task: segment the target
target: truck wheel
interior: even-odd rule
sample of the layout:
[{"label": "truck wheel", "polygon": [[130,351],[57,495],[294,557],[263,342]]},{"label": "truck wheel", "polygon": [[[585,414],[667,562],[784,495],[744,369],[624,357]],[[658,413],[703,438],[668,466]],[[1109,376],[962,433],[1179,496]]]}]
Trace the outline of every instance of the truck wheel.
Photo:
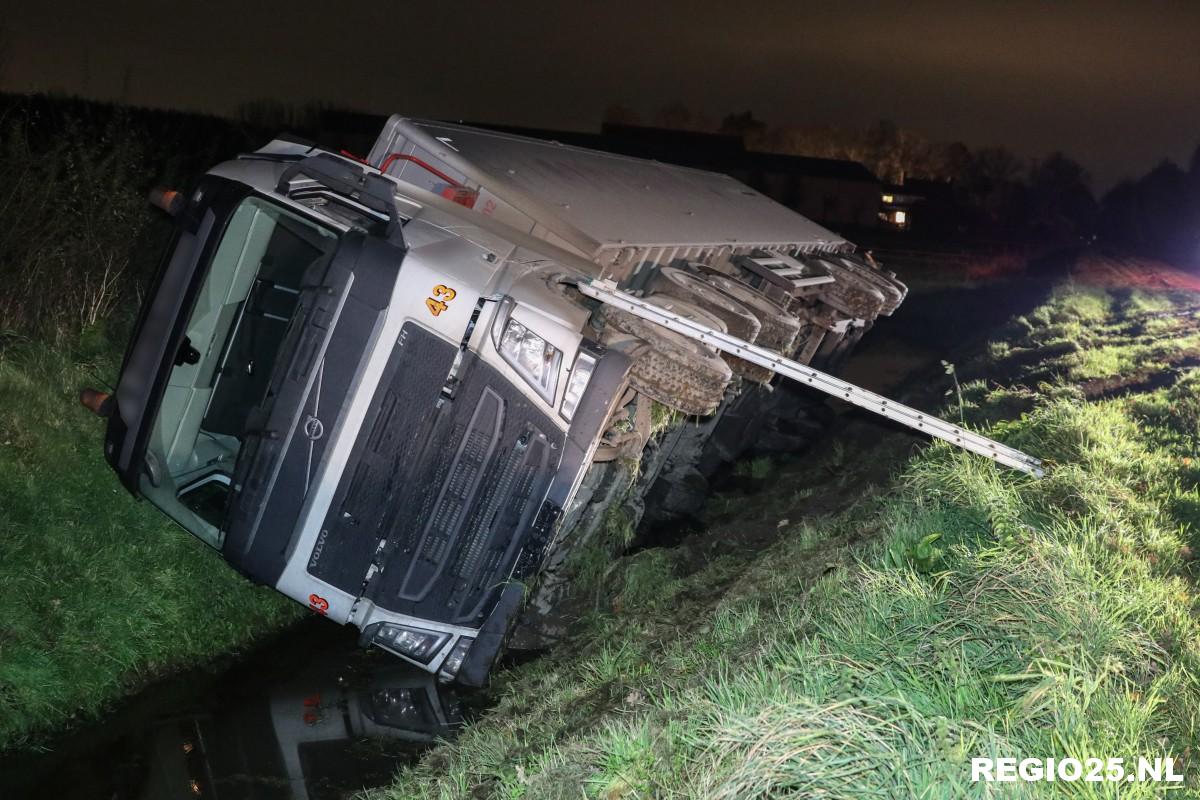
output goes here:
[{"label": "truck wheel", "polygon": [[[629,378],[630,385],[649,397],[686,414],[706,416],[716,410],[732,377],[730,367],[710,348],[699,342],[646,321],[631,314],[611,307],[605,307],[606,327],[618,334],[606,336],[610,345],[624,350],[633,360]],[[700,309],[675,298],[650,296],[647,301],[704,324],[724,330],[724,323]]]},{"label": "truck wheel", "polygon": [[[708,284],[701,277],[679,269],[667,267],[662,269],[654,284],[662,295],[677,297],[698,306],[721,319],[726,325],[728,333],[752,343],[761,343],[762,323],[752,310],[738,300]],[[773,377],[773,373],[762,367],[728,354],[721,355],[734,373],[754,383],[767,384]]]},{"label": "truck wheel", "polygon": [[[705,282],[736,300],[752,312],[760,322],[761,328],[756,343],[766,348],[791,356],[801,329],[801,323],[794,315],[765,295],[740,281],[720,273],[709,271],[702,278]],[[740,373],[749,380],[765,385],[770,382],[774,374],[762,367],[748,364],[749,370]]]},{"label": "truck wheel", "polygon": [[762,346],[779,352],[788,353],[795,343],[801,327],[800,321],[787,312],[784,308],[751,287],[733,278],[717,273],[708,273],[701,278],[704,282],[736,300],[753,313],[759,322],[761,327],[756,343]]},{"label": "truck wheel", "polygon": [[756,341],[762,326],[752,311],[726,294],[705,283],[700,277],[676,268],[662,267],[652,286],[656,294],[672,296],[699,307],[722,320],[728,333],[752,343]]},{"label": "truck wheel", "polygon": [[856,254],[834,254],[824,257],[825,262],[833,261],[835,266],[846,268],[860,279],[873,285],[883,296],[885,301],[881,311],[882,315],[889,316],[899,307],[907,293],[907,287],[892,275],[885,274],[875,265]]}]

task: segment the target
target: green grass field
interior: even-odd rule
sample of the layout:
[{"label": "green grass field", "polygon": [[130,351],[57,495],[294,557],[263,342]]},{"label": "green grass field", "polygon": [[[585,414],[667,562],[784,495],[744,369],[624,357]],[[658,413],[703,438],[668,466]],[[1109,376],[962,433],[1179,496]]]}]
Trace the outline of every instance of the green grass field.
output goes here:
[{"label": "green grass field", "polygon": [[[959,369],[963,377],[989,375],[964,386],[967,421],[1048,460],[1050,475],[1040,482],[938,444],[921,450],[886,488],[858,490],[849,505],[831,516],[811,516],[814,496],[854,481],[854,454],[835,453],[824,484],[813,485],[821,466],[779,472],[765,497],[713,499],[702,559],[687,547],[644,550],[621,561],[613,602],[580,625],[573,640],[546,656],[498,675],[496,706],[452,744],[442,745],[371,798],[577,798],[942,797],[1062,794],[1077,797],[1158,797],[1163,787],[1150,784],[1042,783],[1007,787],[969,782],[971,756],[1049,757],[1176,756],[1194,789],[1200,776],[1194,753],[1200,742],[1200,628],[1195,579],[1200,509],[1200,375],[1186,368],[1195,316],[1184,309],[1192,298],[1066,288],[1001,332],[982,358]],[[1138,373],[1130,386],[1087,384],[1095,372],[1121,377],[1089,360],[1093,351],[1113,353],[1113,363]],[[777,527],[781,535],[767,549],[717,547],[754,527]]]},{"label": "green grass field", "polygon": [[94,715],[107,704],[156,677],[245,647],[256,637],[296,619],[303,611],[268,589],[253,588],[223,563],[219,555],[169,523],[145,503],[135,502],[119,484],[101,454],[103,423],[80,407],[76,399],[80,387],[114,378],[117,362],[104,345],[92,349],[13,345],[0,353],[0,611],[0,748],[36,742],[36,735]]}]

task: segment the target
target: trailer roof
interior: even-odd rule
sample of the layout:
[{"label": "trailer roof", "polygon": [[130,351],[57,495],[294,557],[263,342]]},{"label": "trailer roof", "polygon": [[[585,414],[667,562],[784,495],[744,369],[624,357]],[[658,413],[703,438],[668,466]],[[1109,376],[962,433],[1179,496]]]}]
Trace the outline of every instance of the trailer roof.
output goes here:
[{"label": "trailer roof", "polygon": [[456,151],[460,157],[492,180],[482,181],[501,198],[513,190],[541,206],[535,216],[553,215],[592,241],[597,250],[611,247],[716,246],[735,244],[794,245],[803,247],[844,245],[845,239],[726,175],[571,146],[565,144],[440,122],[403,120],[409,126]]}]

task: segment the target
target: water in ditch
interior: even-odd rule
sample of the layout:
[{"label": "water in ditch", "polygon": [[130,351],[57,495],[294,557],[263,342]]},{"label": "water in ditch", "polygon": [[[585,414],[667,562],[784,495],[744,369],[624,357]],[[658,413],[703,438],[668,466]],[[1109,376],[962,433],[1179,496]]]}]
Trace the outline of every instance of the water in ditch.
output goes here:
[{"label": "water in ditch", "polygon": [[0,798],[72,798],[114,800],[321,800],[348,796],[363,788],[385,785],[398,767],[412,762],[438,739],[451,737],[484,699],[440,686],[433,677],[408,667],[387,654],[358,649],[353,631],[313,619],[299,625],[241,659],[190,672],[148,688],[95,723],[83,725],[33,750],[0,755]]}]

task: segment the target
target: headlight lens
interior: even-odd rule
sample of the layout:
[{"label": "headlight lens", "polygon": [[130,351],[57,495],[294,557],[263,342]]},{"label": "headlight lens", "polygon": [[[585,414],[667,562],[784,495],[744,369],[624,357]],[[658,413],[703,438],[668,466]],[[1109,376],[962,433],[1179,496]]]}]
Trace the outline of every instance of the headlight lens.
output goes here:
[{"label": "headlight lens", "polygon": [[572,419],[593,372],[597,361],[592,357],[584,353],[580,353],[577,358],[568,382],[561,408],[562,415],[568,422]]},{"label": "headlight lens", "polygon": [[521,323],[514,319],[509,319],[497,347],[503,358],[514,367],[543,398],[552,403],[557,386],[558,375],[562,357],[562,352]]},{"label": "headlight lens", "polygon": [[439,651],[449,638],[449,634],[416,629],[391,623],[379,623],[372,633],[371,639],[372,643],[382,648],[423,663],[428,663]]},{"label": "headlight lens", "polygon": [[444,661],[438,675],[442,680],[449,681],[454,679],[462,665],[464,659],[474,639],[464,637],[459,639],[454,648]]}]

